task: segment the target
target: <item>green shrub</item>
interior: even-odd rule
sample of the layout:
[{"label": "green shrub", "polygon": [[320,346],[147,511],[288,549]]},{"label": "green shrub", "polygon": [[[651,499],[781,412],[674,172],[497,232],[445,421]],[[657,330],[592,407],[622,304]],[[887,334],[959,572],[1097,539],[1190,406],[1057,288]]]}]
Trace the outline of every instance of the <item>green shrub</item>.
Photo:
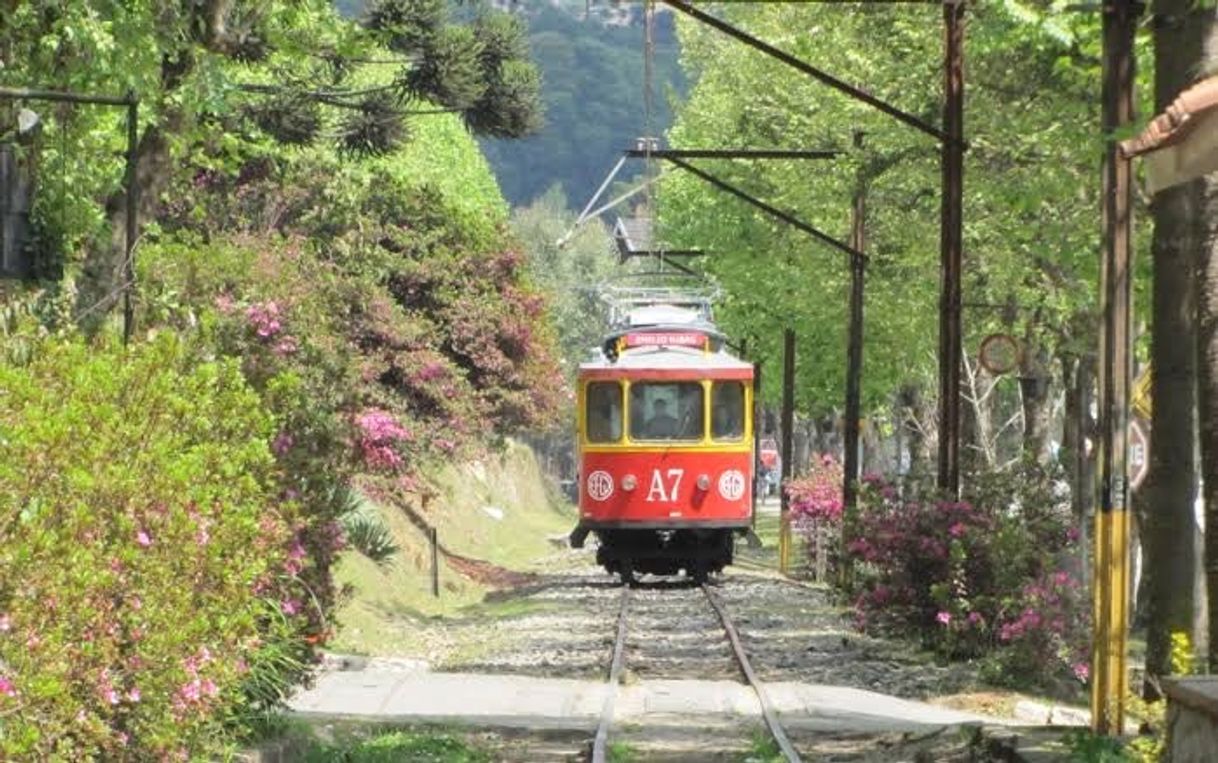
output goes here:
[{"label": "green shrub", "polygon": [[167,332],[129,351],[63,342],[42,344],[27,365],[0,368],[0,591],[0,758],[54,760],[208,757],[222,744],[221,724],[239,700],[243,676],[276,626],[265,615],[280,603],[259,598],[259,582],[280,574],[295,527],[295,505],[275,499],[275,462],[268,445],[276,427],[233,361],[198,362],[180,339]]}]

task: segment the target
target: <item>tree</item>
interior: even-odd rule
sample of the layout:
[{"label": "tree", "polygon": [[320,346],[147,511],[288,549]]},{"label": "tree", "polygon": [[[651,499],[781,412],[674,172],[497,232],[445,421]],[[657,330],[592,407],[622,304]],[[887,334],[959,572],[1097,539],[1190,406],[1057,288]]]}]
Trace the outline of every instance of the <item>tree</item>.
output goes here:
[{"label": "tree", "polygon": [[[1197,325],[1197,352],[1200,449],[1205,516],[1205,534],[1204,551],[1209,619],[1208,634],[1208,662],[1211,672],[1218,671],[1218,178],[1211,174],[1204,179],[1200,212],[1202,228],[1196,270],[1195,286],[1198,312]],[[1218,61],[1218,25],[1212,9],[1206,11],[1202,34],[1204,54],[1197,68],[1203,72],[1213,72]]]},{"label": "tree", "polygon": [[[1084,358],[1094,347],[1094,325],[1098,189],[1095,91],[1099,82],[1093,21],[1039,10],[1040,4],[1004,3],[969,7],[969,83],[965,245],[966,343],[974,348],[986,334],[999,330],[1022,337],[1027,350],[1023,375],[1052,380],[1059,358]],[[868,153],[814,166],[794,162],[718,165],[714,171],[844,241],[850,197],[858,162],[876,160],[893,164],[874,182],[869,199],[864,410],[881,414],[904,390],[928,387],[935,374],[934,341],[937,331],[939,164],[935,142],[711,30],[681,22],[682,58],[695,84],[670,135],[674,145],[845,148],[853,128],[866,130]],[[677,243],[714,250],[706,269],[725,286],[728,327],[773,360],[782,325],[793,323],[801,342],[799,405],[808,411],[827,412],[840,406],[844,368],[847,270],[840,256],[685,175],[666,181],[661,197],[661,221]],[[941,77],[939,16],[921,8],[775,4],[727,7],[727,19],[783,49],[823,66],[932,124],[938,122]],[[1026,385],[1024,441],[1012,443],[1037,455],[1045,454],[1053,386]],[[998,381],[1001,405],[1019,410],[1021,389],[1009,377]]]},{"label": "tree", "polygon": [[[1187,634],[1191,645],[1194,622],[1193,584],[1196,562],[1192,540],[1195,531],[1197,394],[1196,303],[1191,282],[1198,253],[1201,181],[1195,181],[1156,193],[1151,205],[1153,220],[1153,328],[1151,350],[1153,415],[1149,475],[1142,489],[1146,510],[1140,518],[1148,588],[1146,680],[1142,692],[1147,699],[1161,699],[1157,678],[1171,673],[1172,634]],[[1153,12],[1165,21],[1154,26],[1155,112],[1162,112],[1192,81],[1202,56],[1203,39],[1214,11],[1200,9],[1190,0],[1158,0]]]},{"label": "tree", "polygon": [[590,349],[599,345],[606,328],[606,315],[599,291],[616,267],[616,252],[607,231],[599,220],[593,220],[562,244],[558,243],[573,226],[576,217],[567,209],[567,201],[557,185],[528,206],[517,208],[512,215],[512,227],[524,246],[526,254],[526,270],[531,281],[547,295],[552,319],[557,332],[564,377],[573,382],[577,365],[586,358]]},{"label": "tree", "polygon": [[[464,24],[451,22],[444,0],[384,0],[370,4],[362,25],[342,19],[327,0],[269,3],[229,0],[177,3],[165,0],[131,3],[96,0],[90,3],[19,4],[0,7],[8,44],[2,83],[94,91],[131,88],[141,97],[142,121],[136,172],[141,191],[139,215],[146,220],[155,218],[176,162],[195,152],[223,154],[212,149],[271,140],[302,146],[329,134],[348,155],[364,156],[389,153],[410,137],[410,118],[443,111],[457,112],[474,133],[502,137],[524,136],[540,127],[540,78],[526,56],[523,27],[509,15],[488,13]],[[93,214],[63,236],[67,245],[88,238],[78,301],[79,313],[95,324],[121,294],[124,195],[118,157],[91,163],[87,172],[74,168],[74,194],[87,209],[96,197],[106,198],[104,218]],[[100,155],[122,139],[113,115],[88,114],[73,125],[72,136],[88,156]]]}]

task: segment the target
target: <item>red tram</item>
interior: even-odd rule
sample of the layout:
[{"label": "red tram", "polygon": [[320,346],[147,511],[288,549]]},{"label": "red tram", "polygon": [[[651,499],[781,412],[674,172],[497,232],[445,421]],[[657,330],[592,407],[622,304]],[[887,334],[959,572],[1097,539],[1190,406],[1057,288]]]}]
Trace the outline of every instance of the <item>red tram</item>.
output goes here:
[{"label": "red tram", "polygon": [[709,298],[679,299],[642,288],[627,296],[617,295],[614,326],[594,359],[581,365],[578,374],[579,522],[571,537],[578,548],[590,532],[599,536],[598,563],[630,582],[636,573],[671,575],[681,570],[698,582],[732,562],[734,535],[745,533],[751,525],[753,473],[753,366],[728,352],[724,338],[712,322]]}]

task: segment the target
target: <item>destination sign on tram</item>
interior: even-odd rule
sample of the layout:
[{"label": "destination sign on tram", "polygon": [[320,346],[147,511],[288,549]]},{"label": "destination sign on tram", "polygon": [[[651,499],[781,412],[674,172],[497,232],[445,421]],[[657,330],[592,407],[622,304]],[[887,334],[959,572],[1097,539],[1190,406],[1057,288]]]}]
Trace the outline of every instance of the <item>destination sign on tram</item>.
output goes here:
[{"label": "destination sign on tram", "polygon": [[697,332],[634,332],[625,335],[625,347],[675,346],[700,347],[704,346],[706,341],[705,335]]}]

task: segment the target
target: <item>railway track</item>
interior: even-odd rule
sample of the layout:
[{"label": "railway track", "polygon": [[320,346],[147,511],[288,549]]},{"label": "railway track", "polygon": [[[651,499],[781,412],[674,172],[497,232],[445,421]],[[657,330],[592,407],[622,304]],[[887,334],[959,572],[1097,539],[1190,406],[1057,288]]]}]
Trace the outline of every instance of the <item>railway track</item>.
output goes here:
[{"label": "railway track", "polygon": [[[799,763],[801,759],[785,732],[765,689],[753,668],[736,629],[727,610],[710,585],[703,583],[694,590],[701,592],[731,648],[731,658],[737,671],[752,688],[758,699],[766,727],[786,760],[792,763]],[[610,732],[615,712],[615,706],[626,662],[627,641],[631,631],[631,604],[638,590],[630,586],[623,586],[620,598],[616,633],[603,708],[593,743],[591,759],[592,763],[606,763]],[[671,600],[675,591],[666,591],[664,595]],[[662,672],[672,670],[670,666],[658,668]],[[673,660],[678,666],[681,660]]]}]

